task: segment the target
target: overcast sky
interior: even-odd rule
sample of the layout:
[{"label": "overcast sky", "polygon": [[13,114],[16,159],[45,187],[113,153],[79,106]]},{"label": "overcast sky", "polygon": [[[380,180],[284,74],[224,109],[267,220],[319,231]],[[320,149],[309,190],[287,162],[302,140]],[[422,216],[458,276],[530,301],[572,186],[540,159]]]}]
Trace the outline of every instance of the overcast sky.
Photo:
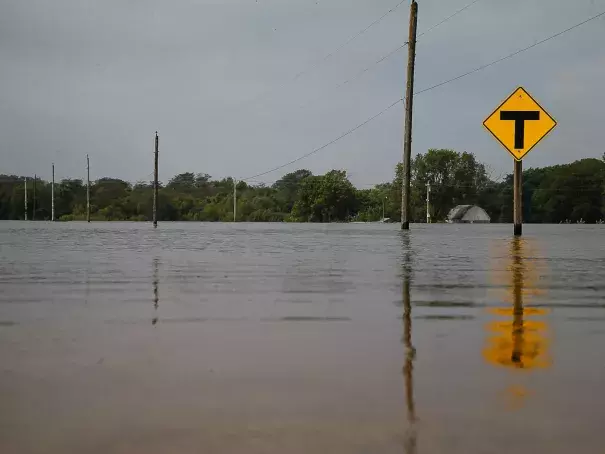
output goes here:
[{"label": "overcast sky", "polygon": [[[397,4],[395,0],[0,0],[0,173],[50,176],[51,161],[56,163],[57,178],[85,176],[85,154],[91,155],[91,178],[110,176],[133,181],[152,178],[154,131],[160,132],[160,179],[166,181],[175,174],[188,171],[244,178],[289,161],[330,141],[383,109],[404,95],[407,48],[400,51],[344,86],[335,87],[406,41],[409,9],[407,1],[390,15],[326,60],[321,59]],[[605,17],[601,18],[492,67],[414,98],[413,154],[432,148],[448,148],[472,152],[492,169],[495,177],[512,171],[512,157],[483,129],[482,120],[519,85],[524,86],[558,122],[558,127],[523,160],[526,168],[602,156],[605,95]],[[416,85],[418,91],[534,43],[605,10],[605,0],[483,0],[418,39]],[[402,102],[359,130],[305,160],[259,179],[270,183],[285,173],[303,167],[320,174],[333,168],[346,169],[355,185],[364,186],[392,179],[394,165],[401,160],[403,111]],[[471,0],[420,0],[419,5],[419,33],[468,4]]]}]

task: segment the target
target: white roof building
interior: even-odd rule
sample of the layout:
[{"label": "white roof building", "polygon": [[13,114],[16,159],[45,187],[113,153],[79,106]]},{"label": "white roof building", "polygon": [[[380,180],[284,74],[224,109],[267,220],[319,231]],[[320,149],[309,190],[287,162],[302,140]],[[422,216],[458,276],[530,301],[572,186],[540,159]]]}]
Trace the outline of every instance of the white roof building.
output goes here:
[{"label": "white roof building", "polygon": [[485,210],[478,206],[474,205],[459,205],[450,210],[447,217],[447,223],[490,223],[491,219]]}]

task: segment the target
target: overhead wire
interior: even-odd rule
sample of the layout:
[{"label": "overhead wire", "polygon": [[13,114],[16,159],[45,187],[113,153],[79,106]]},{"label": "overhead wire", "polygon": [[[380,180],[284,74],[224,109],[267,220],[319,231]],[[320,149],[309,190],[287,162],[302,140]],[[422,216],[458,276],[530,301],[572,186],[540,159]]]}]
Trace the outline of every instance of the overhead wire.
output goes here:
[{"label": "overhead wire", "polygon": [[[544,39],[489,63],[476,68],[463,74],[426,88],[415,93],[415,95],[427,92],[475,73],[520,54],[537,46],[562,35],[605,15],[605,11],[593,16],[560,32],[554,34]],[[403,100],[399,99],[378,113],[327,143],[303,155],[284,164],[275,167],[266,171],[246,178],[240,180],[245,181],[265,175],[281,169],[312,155],[324,149],[333,144],[369,123],[380,116]]]},{"label": "overhead wire", "polygon": [[604,11],[589,18],[564,30],[524,48],[518,50],[491,62],[480,66],[460,75],[426,88],[414,93],[416,95],[429,91],[468,76],[506,60],[544,43],[560,36],[593,20],[605,15],[605,11]]},{"label": "overhead wire", "polygon": [[[389,58],[400,50],[407,46],[410,43],[406,42],[394,49],[389,52],[385,55],[357,73],[352,77],[337,85],[335,88],[339,88],[355,80],[371,69],[385,60]],[[449,16],[448,16],[439,22],[430,27],[426,30],[418,35],[417,38],[419,38],[433,30],[442,25],[472,6],[482,0],[474,0],[467,4]]]},{"label": "overhead wire", "polygon": [[318,66],[321,62],[325,61],[330,58],[339,51],[346,46],[351,42],[363,34],[373,26],[379,23],[386,17],[393,12],[407,0],[402,0],[380,17],[366,27],[354,35],[333,51],[324,56],[318,64],[312,66],[306,70],[301,71],[295,76],[293,80],[294,80]]},{"label": "overhead wire", "polygon": [[[352,41],[367,31],[367,30],[381,21],[388,15],[394,11],[406,1],[402,0],[379,18],[362,30],[356,34],[332,52],[326,55],[321,61],[324,61],[344,47]],[[337,89],[347,84],[356,79],[368,71],[374,66],[385,60],[406,46],[408,42],[391,51],[369,66],[364,69],[351,78],[346,80],[335,87]],[[474,0],[453,13],[427,29],[418,36],[420,37],[426,34],[447,22],[456,16],[480,1],[482,0]],[[295,76],[293,80],[295,80],[307,71],[303,71]],[[317,151],[320,150],[314,150],[310,155]],[[277,169],[265,173],[270,173]],[[290,164],[285,164],[284,167]],[[248,179],[243,179],[244,181]]]},{"label": "overhead wire", "polygon": [[402,99],[400,98],[376,114],[342,134],[336,138],[313,150],[303,155],[284,164],[275,167],[269,170],[244,178],[240,179],[240,181],[244,181],[251,180],[283,168],[312,155],[324,149],[359,129],[380,116],[402,101]]},{"label": "overhead wire", "polygon": [[153,178],[154,174],[153,172],[148,175],[145,176],[129,182],[133,187],[139,185],[153,185]]},{"label": "overhead wire", "polygon": [[472,6],[481,0],[474,0],[444,19],[418,35],[417,38],[419,38],[445,23],[456,16]]},{"label": "overhead wire", "polygon": [[367,26],[353,35],[351,37],[324,56],[319,60],[305,69],[299,72],[292,78],[267,91],[252,99],[249,103],[254,103],[279,90],[284,87],[289,83],[296,81],[299,78],[315,69],[328,60],[345,47],[360,36],[367,32],[369,29],[378,24],[390,14],[396,10],[408,0],[400,0],[398,3],[377,19],[372,22]]}]

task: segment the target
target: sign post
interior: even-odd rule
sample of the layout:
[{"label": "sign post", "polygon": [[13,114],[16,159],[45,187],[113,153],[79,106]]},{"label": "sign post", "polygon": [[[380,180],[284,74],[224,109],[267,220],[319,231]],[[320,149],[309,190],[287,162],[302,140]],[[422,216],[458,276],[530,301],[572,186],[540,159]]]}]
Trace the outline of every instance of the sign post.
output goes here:
[{"label": "sign post", "polygon": [[514,205],[513,210],[514,234],[516,236],[520,236],[522,233],[522,160],[514,160],[513,189],[513,194],[514,198],[513,205]]},{"label": "sign post", "polygon": [[502,146],[510,152],[514,159],[514,235],[518,236],[522,234],[522,160],[534,147],[540,141],[557,125],[556,121],[520,86],[482,123]]}]

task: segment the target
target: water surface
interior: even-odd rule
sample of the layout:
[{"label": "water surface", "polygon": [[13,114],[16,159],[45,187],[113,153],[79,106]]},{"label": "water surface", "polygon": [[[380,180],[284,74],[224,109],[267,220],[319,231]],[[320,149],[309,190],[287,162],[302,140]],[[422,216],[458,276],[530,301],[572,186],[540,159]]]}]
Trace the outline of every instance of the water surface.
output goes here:
[{"label": "water surface", "polygon": [[603,225],[525,226],[525,237],[515,241],[508,225],[413,225],[410,235],[400,232],[397,225],[163,224],[155,231],[146,223],[44,223],[2,222],[0,232],[0,453],[312,453],[538,453],[601,452],[605,443],[605,397],[602,391],[605,376],[605,242]]}]

